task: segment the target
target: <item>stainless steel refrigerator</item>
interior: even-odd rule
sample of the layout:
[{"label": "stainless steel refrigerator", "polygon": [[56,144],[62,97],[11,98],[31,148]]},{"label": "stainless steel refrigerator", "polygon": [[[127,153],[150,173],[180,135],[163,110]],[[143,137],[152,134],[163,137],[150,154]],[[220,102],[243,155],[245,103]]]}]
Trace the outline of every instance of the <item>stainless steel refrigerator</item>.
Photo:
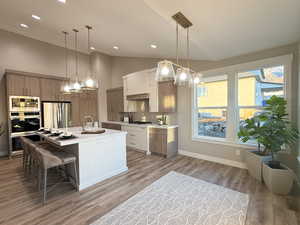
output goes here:
[{"label": "stainless steel refrigerator", "polygon": [[46,101],[42,102],[42,126],[46,128],[56,128],[54,129],[69,127],[71,119],[71,102],[49,102]]}]

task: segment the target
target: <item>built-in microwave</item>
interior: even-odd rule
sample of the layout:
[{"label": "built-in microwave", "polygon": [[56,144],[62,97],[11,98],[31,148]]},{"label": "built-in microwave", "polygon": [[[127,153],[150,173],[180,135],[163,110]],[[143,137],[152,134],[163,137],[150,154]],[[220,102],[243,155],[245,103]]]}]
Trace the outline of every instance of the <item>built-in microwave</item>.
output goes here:
[{"label": "built-in microwave", "polygon": [[40,112],[40,98],[38,97],[19,96],[10,96],[9,101],[9,108],[10,112]]}]

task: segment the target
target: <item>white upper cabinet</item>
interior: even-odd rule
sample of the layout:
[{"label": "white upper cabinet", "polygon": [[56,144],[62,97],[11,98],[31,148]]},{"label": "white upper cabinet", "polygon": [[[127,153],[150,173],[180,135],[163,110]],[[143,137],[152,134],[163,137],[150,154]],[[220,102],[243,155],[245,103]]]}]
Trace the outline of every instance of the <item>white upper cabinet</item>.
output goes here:
[{"label": "white upper cabinet", "polygon": [[145,94],[149,94],[149,111],[152,112],[158,112],[158,84],[155,80],[155,69],[151,69],[149,70],[141,71],[130,74],[123,77],[124,95],[124,111],[127,112],[134,112],[136,111],[136,107],[135,102],[129,101],[127,101],[127,96],[130,95]]},{"label": "white upper cabinet", "polygon": [[136,101],[127,101],[127,95],[149,94],[149,101],[146,103],[149,104],[149,112],[160,112],[169,113],[176,112],[177,100],[177,88],[172,81],[157,82],[155,79],[155,75],[156,69],[152,69],[133,73],[123,77],[124,95],[124,112],[139,112],[142,107],[141,106],[140,102]]},{"label": "white upper cabinet", "polygon": [[147,71],[140,71],[142,72],[137,72],[126,76],[122,79],[124,79],[124,85],[125,83],[127,84],[123,86],[126,86],[127,90],[126,89],[127,95],[131,95],[147,93],[149,92],[150,83],[149,78],[149,72]]}]

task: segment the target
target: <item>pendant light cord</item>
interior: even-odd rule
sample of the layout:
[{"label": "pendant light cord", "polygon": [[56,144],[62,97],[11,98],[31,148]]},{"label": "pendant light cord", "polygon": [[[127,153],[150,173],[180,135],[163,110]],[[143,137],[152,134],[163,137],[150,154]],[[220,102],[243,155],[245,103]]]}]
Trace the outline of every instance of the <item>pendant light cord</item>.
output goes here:
[{"label": "pendant light cord", "polygon": [[68,78],[68,56],[67,41],[67,37],[68,33],[64,31],[63,34],[64,32],[65,38],[65,64],[66,62],[65,69],[65,74],[67,80]]},{"label": "pendant light cord", "polygon": [[190,50],[189,35],[189,26],[187,29],[187,66],[189,70],[190,68]]},{"label": "pendant light cord", "polygon": [[75,34],[75,51],[76,55],[75,53],[76,68],[76,80],[77,82],[79,81],[78,77],[79,79],[78,74],[78,57],[77,42],[77,36],[78,30],[75,29],[73,30]]},{"label": "pendant light cord", "polygon": [[178,21],[176,24],[176,62],[178,66],[179,62],[179,52],[178,54],[179,48],[179,32],[178,27],[179,29],[178,25]]},{"label": "pendant light cord", "polygon": [[91,55],[91,51],[90,36],[90,30],[92,30],[92,27],[87,25],[86,27],[88,30],[88,46],[89,60],[90,75],[90,78],[94,78],[92,76],[91,66],[92,68]]}]

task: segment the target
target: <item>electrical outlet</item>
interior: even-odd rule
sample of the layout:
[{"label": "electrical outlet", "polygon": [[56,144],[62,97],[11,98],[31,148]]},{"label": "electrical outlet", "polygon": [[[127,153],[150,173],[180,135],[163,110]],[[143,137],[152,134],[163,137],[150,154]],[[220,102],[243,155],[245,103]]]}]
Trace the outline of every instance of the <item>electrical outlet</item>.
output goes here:
[{"label": "electrical outlet", "polygon": [[239,156],[240,156],[240,150],[236,150],[236,155]]}]

